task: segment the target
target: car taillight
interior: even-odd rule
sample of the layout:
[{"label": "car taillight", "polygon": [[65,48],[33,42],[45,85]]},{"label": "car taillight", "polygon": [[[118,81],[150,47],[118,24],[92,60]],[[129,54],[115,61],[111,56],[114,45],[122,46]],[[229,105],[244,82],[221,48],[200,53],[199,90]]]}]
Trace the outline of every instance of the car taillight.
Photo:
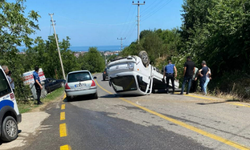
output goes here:
[{"label": "car taillight", "polygon": [[11,93],[10,96],[11,100],[14,100],[15,96],[14,93]]},{"label": "car taillight", "polygon": [[106,74],[105,70],[104,73],[105,74]]},{"label": "car taillight", "polygon": [[92,80],[91,88],[92,86],[96,86],[94,80]]},{"label": "car taillight", "polygon": [[69,88],[68,83],[66,83],[65,88],[66,89],[70,89],[70,86]]}]

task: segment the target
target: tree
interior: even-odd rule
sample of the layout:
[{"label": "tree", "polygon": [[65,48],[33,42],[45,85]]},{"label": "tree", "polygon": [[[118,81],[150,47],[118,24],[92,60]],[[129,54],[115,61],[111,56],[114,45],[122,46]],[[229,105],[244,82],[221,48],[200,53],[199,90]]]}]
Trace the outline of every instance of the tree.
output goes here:
[{"label": "tree", "polygon": [[25,12],[24,0],[18,0],[15,2],[6,2],[5,0],[1,0],[0,3],[0,56],[0,60],[1,64],[7,65],[12,72],[12,75],[15,80],[15,94],[18,99],[26,99],[27,93],[23,90],[27,88],[25,88],[22,81],[21,76],[24,71],[22,64],[22,56],[17,54],[18,52],[17,46],[22,46],[23,43],[27,47],[31,46],[33,41],[29,36],[40,28],[36,22],[38,22],[39,14],[33,10],[28,13],[28,17]]},{"label": "tree", "polygon": [[105,66],[105,61],[102,57],[100,53],[97,49],[96,47],[90,47],[88,52],[83,55],[79,56],[78,61],[78,62],[83,70],[88,70],[92,73],[98,72],[102,72],[104,70]]}]

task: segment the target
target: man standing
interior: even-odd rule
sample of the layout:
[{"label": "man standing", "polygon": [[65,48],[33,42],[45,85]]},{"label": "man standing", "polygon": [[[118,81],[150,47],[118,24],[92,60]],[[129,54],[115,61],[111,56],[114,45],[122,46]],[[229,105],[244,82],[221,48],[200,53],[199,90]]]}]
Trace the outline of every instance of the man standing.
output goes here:
[{"label": "man standing", "polygon": [[37,105],[43,104],[40,100],[41,92],[42,88],[43,88],[41,84],[40,79],[38,74],[39,68],[38,66],[35,67],[35,71],[33,72],[33,76],[35,83],[34,82],[37,94]]},{"label": "man standing", "polygon": [[184,65],[184,73],[183,75],[184,77],[182,85],[182,90],[180,94],[183,95],[184,90],[186,82],[188,82],[188,87],[186,93],[187,94],[189,94],[189,92],[191,85],[193,75],[195,71],[195,63],[191,61],[191,57],[189,56],[188,55],[186,63]]},{"label": "man standing", "polygon": [[202,92],[204,92],[204,94],[206,94],[206,90],[204,86],[204,85],[206,81],[206,76],[209,70],[209,69],[206,65],[206,61],[202,61],[202,69],[199,70],[200,78],[200,84]]},{"label": "man standing", "polygon": [[[173,95],[175,91],[175,87],[174,80],[177,76],[177,70],[174,64],[173,65],[170,59],[168,62],[168,65],[166,65],[164,70],[163,77],[163,81],[166,75],[166,79],[167,83],[166,82],[167,93],[169,93],[169,79],[171,80],[173,91]],[[175,76],[174,74],[175,72]]]}]

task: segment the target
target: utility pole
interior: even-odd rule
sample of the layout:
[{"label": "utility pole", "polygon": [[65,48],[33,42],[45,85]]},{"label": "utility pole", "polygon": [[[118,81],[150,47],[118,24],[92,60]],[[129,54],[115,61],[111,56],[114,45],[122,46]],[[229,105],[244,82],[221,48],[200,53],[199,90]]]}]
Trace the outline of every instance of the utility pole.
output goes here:
[{"label": "utility pole", "polygon": [[123,49],[123,45],[122,41],[126,39],[126,37],[124,38],[119,38],[121,39],[117,38],[117,40],[121,40],[121,51]]},{"label": "utility pole", "polygon": [[55,27],[54,21],[55,22],[53,19],[54,12],[53,14],[49,14],[51,18],[52,26],[53,26],[55,38],[57,46],[59,57],[61,65],[63,76],[63,77],[66,81],[65,74],[63,64],[61,56],[60,49],[58,43],[56,32]]},{"label": "utility pole", "polygon": [[139,44],[140,36],[140,5],[145,5],[145,0],[144,3],[140,3],[138,0],[138,3],[134,3],[134,1],[132,1],[132,5],[138,5],[138,10],[137,23],[137,27],[138,25],[137,29],[138,27],[137,31],[137,35],[138,37],[137,38]]}]

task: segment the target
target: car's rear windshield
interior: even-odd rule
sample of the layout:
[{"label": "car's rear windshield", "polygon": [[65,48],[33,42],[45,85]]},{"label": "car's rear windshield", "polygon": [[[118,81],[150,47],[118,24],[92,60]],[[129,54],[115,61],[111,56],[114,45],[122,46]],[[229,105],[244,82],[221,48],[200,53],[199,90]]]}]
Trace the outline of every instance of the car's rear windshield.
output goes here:
[{"label": "car's rear windshield", "polygon": [[7,80],[7,78],[5,78],[5,76],[2,70],[0,68],[0,97],[1,97],[10,93],[11,93],[11,90]]},{"label": "car's rear windshield", "polygon": [[71,82],[76,82],[83,81],[92,80],[90,73],[86,72],[78,72],[76,73],[70,73],[68,76],[68,80],[69,84]]}]

